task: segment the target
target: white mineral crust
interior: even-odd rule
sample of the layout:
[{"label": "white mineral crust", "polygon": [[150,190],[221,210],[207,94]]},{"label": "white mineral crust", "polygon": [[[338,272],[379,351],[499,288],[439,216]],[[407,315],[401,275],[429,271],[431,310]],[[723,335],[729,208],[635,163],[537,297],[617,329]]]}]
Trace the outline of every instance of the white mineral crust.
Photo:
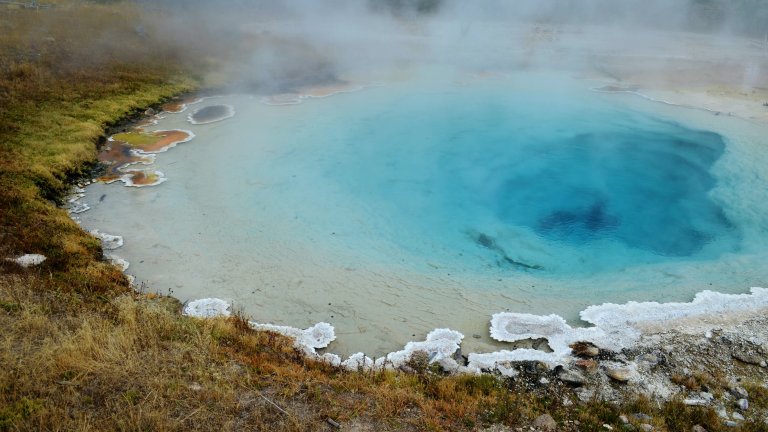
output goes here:
[{"label": "white mineral crust", "polygon": [[227,317],[231,315],[231,308],[229,303],[221,299],[213,298],[207,298],[191,301],[185,305],[183,311],[185,315],[201,318]]},{"label": "white mineral crust", "polygon": [[103,249],[108,250],[113,250],[119,248],[123,246],[123,238],[120,236],[112,235],[100,232],[99,230],[91,230],[90,233],[101,240]]},{"label": "white mineral crust", "polygon": [[27,268],[27,267],[39,265],[47,259],[44,255],[38,254],[25,254],[14,258],[8,258],[5,260],[13,262],[20,266]]},{"label": "white mineral crust", "polygon": [[[361,352],[353,354],[345,360],[333,353],[318,354],[316,350],[327,347],[336,337],[333,325],[322,322],[306,329],[250,322],[251,327],[257,330],[272,331],[293,338],[296,346],[311,358],[352,371],[402,367],[416,351],[426,352],[431,363],[440,365],[446,371],[458,373],[479,373],[483,371],[496,371],[506,376],[513,376],[517,373],[510,363],[536,360],[552,367],[570,362],[571,358],[570,344],[581,341],[590,342],[602,348],[617,351],[637,343],[643,334],[643,326],[683,319],[768,308],[768,288],[752,288],[750,294],[726,294],[709,291],[699,292],[691,303],[628,302],[622,305],[608,303],[589,307],[580,313],[582,319],[593,327],[571,327],[562,317],[555,315],[542,316],[518,313],[497,313],[492,316],[490,329],[491,337],[502,342],[514,342],[530,339],[546,339],[553,352],[524,348],[486,353],[469,353],[467,367],[455,361],[464,335],[448,328],[436,329],[429,333],[424,341],[407,342],[403,350],[390,353],[375,360]],[[191,302],[185,307],[185,314],[200,317],[229,316],[230,305],[226,301],[218,299],[204,299]],[[626,373],[630,381],[636,381],[639,376],[635,366],[629,366]]]}]

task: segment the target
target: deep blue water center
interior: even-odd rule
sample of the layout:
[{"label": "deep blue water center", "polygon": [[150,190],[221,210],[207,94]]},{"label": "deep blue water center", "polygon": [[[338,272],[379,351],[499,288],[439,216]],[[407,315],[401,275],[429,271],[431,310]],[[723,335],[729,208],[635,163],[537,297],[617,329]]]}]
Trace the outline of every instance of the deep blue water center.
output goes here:
[{"label": "deep blue water center", "polygon": [[362,206],[370,209],[377,232],[402,248],[439,265],[456,266],[464,269],[535,272],[545,274],[570,273],[594,273],[672,260],[711,259],[739,248],[739,234],[711,193],[718,183],[712,171],[727,144],[717,133],[686,128],[678,123],[614,104],[610,96],[566,89],[511,89],[505,93],[497,87],[427,91],[378,97],[375,109],[360,109],[338,139],[343,147],[326,174],[352,191]]},{"label": "deep blue water center", "polygon": [[611,238],[624,243],[627,247],[642,249],[664,256],[689,256],[700,252],[704,246],[730,229],[731,225],[719,207],[707,195],[716,183],[709,171],[714,163],[723,154],[725,144],[718,134],[687,130],[677,125],[660,122],[655,130],[586,132],[552,142],[533,142],[512,144],[527,147],[526,152],[542,162],[522,169],[511,167],[498,174],[503,178],[498,189],[495,206],[500,219],[509,224],[526,226],[547,239],[585,245],[596,240]]}]

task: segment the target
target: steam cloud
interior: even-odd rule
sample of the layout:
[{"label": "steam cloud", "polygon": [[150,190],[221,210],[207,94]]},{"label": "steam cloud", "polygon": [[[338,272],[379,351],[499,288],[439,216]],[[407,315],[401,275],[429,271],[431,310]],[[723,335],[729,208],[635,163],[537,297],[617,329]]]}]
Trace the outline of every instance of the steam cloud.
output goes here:
[{"label": "steam cloud", "polygon": [[[213,2],[198,0],[141,1],[147,19],[161,13],[166,17],[161,28],[166,39],[175,40],[192,55],[200,53],[199,46],[214,46],[217,53],[231,51],[227,66],[237,82],[250,90],[285,91],[307,83],[330,83],[351,72],[359,76],[373,70],[434,62],[477,69],[539,65],[577,69],[591,62],[597,52],[619,52],[623,55],[639,54],[652,50],[661,55],[678,56],[688,55],[678,39],[682,32],[768,40],[768,0],[487,0],[477,1],[447,0],[226,0]],[[739,59],[740,64],[754,72],[756,67],[751,59]]]}]

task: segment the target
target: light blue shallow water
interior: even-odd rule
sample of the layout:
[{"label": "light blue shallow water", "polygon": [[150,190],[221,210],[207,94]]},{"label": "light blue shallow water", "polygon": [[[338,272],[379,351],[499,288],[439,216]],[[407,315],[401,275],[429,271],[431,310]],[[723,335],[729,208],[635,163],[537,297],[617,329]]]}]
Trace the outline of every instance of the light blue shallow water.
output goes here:
[{"label": "light blue shallow water", "polygon": [[480,336],[464,341],[468,352],[493,349],[486,332],[491,314],[505,310],[542,314],[557,313],[576,323],[579,311],[592,304],[633,300],[686,301],[704,289],[745,293],[750,286],[768,286],[768,155],[764,129],[740,120],[646,101],[636,96],[592,92],[589,83],[560,76],[522,73],[494,80],[425,72],[424,76],[290,106],[267,106],[256,97],[234,95],[201,103],[232,105],[238,114],[217,124],[189,125],[185,113],[166,115],[157,129],[190,128],[197,137],[158,156],[153,168],[164,172],[169,180],[159,186],[140,189],[94,184],[83,201],[93,208],[80,216],[85,227],[125,236],[125,246],[114,252],[132,262],[129,271],[153,290],[172,293],[183,300],[206,297],[226,298],[257,321],[305,327],[322,320],[335,325],[339,339],[330,349],[341,352],[386,353],[441,326]]}]

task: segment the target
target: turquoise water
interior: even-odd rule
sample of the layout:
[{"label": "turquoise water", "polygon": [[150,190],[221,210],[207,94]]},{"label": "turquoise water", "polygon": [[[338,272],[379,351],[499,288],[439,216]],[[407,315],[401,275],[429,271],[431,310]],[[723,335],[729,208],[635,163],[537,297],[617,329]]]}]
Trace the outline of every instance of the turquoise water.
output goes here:
[{"label": "turquoise water", "polygon": [[294,105],[269,106],[255,96],[235,95],[203,101],[189,110],[224,104],[235,107],[235,117],[201,126],[187,123],[187,113],[167,114],[156,129],[190,129],[197,137],[158,156],[153,168],[163,172],[168,180],[159,186],[140,189],[98,184],[90,186],[84,201],[92,210],[78,215],[84,227],[124,236],[126,245],[114,252],[132,263],[128,271],[152,290],[172,294],[183,300],[208,297],[225,298],[256,321],[307,327],[323,320],[335,325],[339,337],[330,350],[384,354],[441,326],[464,332],[466,351],[496,350],[487,336],[490,315],[504,310],[541,314],[556,313],[577,324],[579,311],[592,304],[635,300],[687,301],[704,288],[734,293],[768,284],[768,157],[765,129],[734,118],[646,101],[637,96],[591,92],[592,83],[555,75],[521,73],[496,79],[425,73],[420,76]]},{"label": "turquoise water", "polygon": [[407,94],[356,114],[338,138],[340,150],[326,168],[327,179],[343,185],[361,205],[380,208],[379,218],[401,229],[387,230],[393,241],[412,253],[475,270],[490,267],[507,272],[533,272],[545,274],[588,274],[661,261],[710,258],[739,250],[740,233],[709,194],[717,183],[710,170],[725,151],[725,139],[716,133],[689,129],[675,122],[618,107],[605,100],[577,91],[531,89],[505,93],[498,86]]}]

